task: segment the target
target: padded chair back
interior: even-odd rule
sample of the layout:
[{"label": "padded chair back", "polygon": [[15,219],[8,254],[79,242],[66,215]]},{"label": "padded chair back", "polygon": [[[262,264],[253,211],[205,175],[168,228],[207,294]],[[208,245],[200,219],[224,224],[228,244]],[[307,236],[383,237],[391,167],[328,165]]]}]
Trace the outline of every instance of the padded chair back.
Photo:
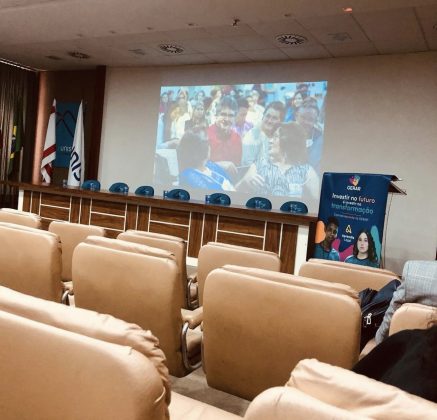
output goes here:
[{"label": "padded chair back", "polygon": [[307,214],[308,212],[308,208],[306,204],[302,202],[296,201],[289,201],[284,203],[283,203],[280,208],[281,211],[293,213]]},{"label": "padded chair back", "polygon": [[113,193],[118,193],[127,194],[129,191],[129,187],[126,183],[120,182],[116,182],[110,186],[109,191]]},{"label": "padded chair back", "polygon": [[101,227],[60,221],[52,221],[49,226],[49,231],[59,236],[61,242],[62,252],[62,281],[72,281],[72,276],[71,271],[72,257],[74,249],[79,243],[83,241],[89,236],[105,236],[105,229]]},{"label": "padded chair back", "polygon": [[117,239],[145,245],[151,247],[162,249],[167,251],[174,255],[175,260],[179,268],[180,274],[180,279],[184,292],[184,296],[187,296],[187,281],[186,258],[186,241],[181,238],[174,236],[156,233],[133,230],[128,230],[117,235]]},{"label": "padded chair back", "polygon": [[169,191],[164,191],[163,196],[164,198],[168,199],[172,199],[188,201],[190,200],[190,195],[188,191],[183,189],[173,189]]},{"label": "padded chair back", "polygon": [[254,209],[258,209],[271,210],[272,208],[272,204],[270,200],[266,198],[262,197],[251,197],[246,203],[246,207],[249,208]]},{"label": "padded chair back", "polygon": [[151,362],[146,357],[126,346],[122,346],[98,340],[57,328],[6,312],[0,310],[0,329],[2,333],[2,345],[0,351],[1,374],[0,379],[0,397],[1,419],[8,420],[38,418],[43,419],[65,419],[70,420],[91,418],[100,419],[166,419],[166,411],[162,383],[158,373]]},{"label": "padded chair back", "polygon": [[76,306],[110,314],[125,321],[135,323],[146,329],[150,329],[159,340],[162,349],[166,355],[170,372],[173,376],[182,376],[186,373],[182,361],[180,332],[182,327],[181,308],[184,303],[183,289],[180,280],[180,272],[173,255],[166,251],[120,240],[91,236],[77,246],[73,254],[72,272]]},{"label": "padded chair back", "polygon": [[58,236],[50,232],[19,225],[7,223],[0,223],[0,285],[8,287],[21,292],[45,299],[60,302],[62,293],[61,270],[61,250]]},{"label": "padded chair back", "polygon": [[99,340],[130,347],[147,357],[153,364],[161,378],[167,404],[170,402],[170,386],[168,370],[164,363],[165,357],[159,346],[157,338],[153,336],[151,332],[141,329],[138,325],[130,324],[109,315],[105,315],[92,311],[79,308],[68,307],[59,303],[51,302],[14,291],[0,286],[0,311],[8,312],[12,314],[68,331]]},{"label": "padded chair back", "polygon": [[264,270],[233,266],[225,266],[210,273],[205,284],[203,310],[203,361],[208,384],[213,387],[249,400],[267,388],[284,384],[290,371],[300,360],[310,357],[350,369],[358,359],[359,351],[361,316],[358,294],[348,286]]},{"label": "padded chair back", "polygon": [[203,292],[206,279],[209,273],[213,270],[221,267],[227,264],[236,265],[247,267],[260,268],[275,271],[280,271],[281,262],[279,256],[272,252],[259,250],[245,247],[214,242],[211,242],[201,247],[198,256],[198,270],[197,275],[199,304],[202,305],[203,299]]},{"label": "padded chair back", "polygon": [[425,305],[414,303],[405,303],[398,309],[397,309],[393,315],[390,325],[389,335],[395,334],[397,332],[407,329],[426,329],[430,327],[432,323],[437,322],[437,308]]},{"label": "padded chair back", "polygon": [[37,229],[41,229],[41,217],[36,214],[22,211],[9,208],[0,208],[0,222],[12,223],[29,227]]},{"label": "padded chair back", "polygon": [[101,187],[101,185],[99,181],[97,180],[87,180],[83,182],[81,188],[85,190],[100,191]]},{"label": "padded chair back", "polygon": [[150,197],[154,196],[154,188],[151,186],[140,186],[135,190],[135,194],[137,195],[144,196],[150,196]]},{"label": "padded chair back", "polygon": [[311,262],[323,264],[345,268],[354,269],[364,271],[369,271],[375,273],[384,273],[389,274],[393,276],[393,278],[397,278],[399,274],[397,274],[392,271],[387,269],[371,267],[367,266],[363,266],[356,264],[347,263],[339,261],[326,260],[326,259],[311,258],[307,261]]},{"label": "padded chair back", "polygon": [[379,290],[389,282],[394,279],[399,279],[397,276],[390,272],[373,268],[357,266],[353,264],[341,263],[344,265],[334,264],[328,264],[316,262],[311,260],[301,265],[299,272],[300,276],[334,282],[346,284],[358,291],[368,288]]}]

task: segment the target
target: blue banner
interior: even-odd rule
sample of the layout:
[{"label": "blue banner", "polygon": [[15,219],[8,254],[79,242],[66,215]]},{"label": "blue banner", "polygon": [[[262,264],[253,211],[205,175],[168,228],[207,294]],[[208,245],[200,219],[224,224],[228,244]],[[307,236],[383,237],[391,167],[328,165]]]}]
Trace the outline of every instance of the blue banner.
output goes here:
[{"label": "blue banner", "polygon": [[350,263],[374,267],[379,267],[381,262],[381,248],[386,206],[389,187],[392,176],[388,175],[370,174],[324,173],[323,178],[321,195],[315,241],[314,257],[336,261],[344,261]]},{"label": "blue banner", "polygon": [[56,158],[54,162],[54,166],[68,168],[70,162],[70,158],[73,141],[79,105],[79,102],[67,103],[57,102],[56,109]]}]

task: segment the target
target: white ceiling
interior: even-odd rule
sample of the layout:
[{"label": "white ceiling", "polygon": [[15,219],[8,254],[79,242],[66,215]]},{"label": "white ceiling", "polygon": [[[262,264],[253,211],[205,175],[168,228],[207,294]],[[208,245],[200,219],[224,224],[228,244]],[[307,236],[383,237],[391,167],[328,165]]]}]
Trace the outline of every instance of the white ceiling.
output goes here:
[{"label": "white ceiling", "polygon": [[[52,70],[90,68],[97,65],[118,66],[146,66],[269,61],[414,52],[437,50],[437,0],[0,0],[0,57],[35,68]],[[291,34],[306,36],[307,42],[297,46],[286,46],[275,41],[278,34]],[[184,52],[178,55],[162,52],[159,48],[159,44],[175,44],[184,48]],[[86,60],[70,57],[68,51],[77,51],[87,54],[92,58]],[[348,14],[343,12],[343,7],[352,7],[353,12]],[[235,19],[240,19],[236,26],[231,25]],[[46,58],[53,55],[59,59]]]}]

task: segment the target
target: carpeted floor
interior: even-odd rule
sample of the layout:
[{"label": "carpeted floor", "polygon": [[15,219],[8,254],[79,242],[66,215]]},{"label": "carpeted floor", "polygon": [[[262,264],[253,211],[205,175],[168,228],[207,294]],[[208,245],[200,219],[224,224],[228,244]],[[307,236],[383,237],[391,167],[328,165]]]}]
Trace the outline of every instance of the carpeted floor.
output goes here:
[{"label": "carpeted floor", "polygon": [[172,386],[172,390],[178,393],[217,407],[229,412],[242,416],[244,415],[250,402],[246,400],[212,388],[207,385],[205,375],[201,367],[185,377],[181,378],[171,377]]}]

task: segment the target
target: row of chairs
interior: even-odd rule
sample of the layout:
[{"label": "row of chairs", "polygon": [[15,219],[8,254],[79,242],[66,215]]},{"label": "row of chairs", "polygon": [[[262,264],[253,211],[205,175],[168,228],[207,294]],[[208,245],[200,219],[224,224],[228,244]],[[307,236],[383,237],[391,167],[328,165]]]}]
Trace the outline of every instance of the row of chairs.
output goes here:
[{"label": "row of chairs", "polygon": [[[68,420],[97,418],[135,420],[146,419],[161,420],[209,420],[242,419],[240,417],[187,397],[172,392],[164,355],[152,333],[133,324],[88,310],[70,307],[19,293],[0,286],[0,328],[2,332],[0,390],[0,414],[2,419],[13,420],[19,418],[64,419]],[[305,420],[309,418],[326,419],[419,419],[434,418],[437,405],[390,386],[354,373],[346,369],[311,359],[300,360],[280,386],[266,389],[251,402],[244,416],[246,420],[277,420],[287,418]],[[413,317],[423,321],[430,318],[430,308],[415,304],[408,304],[394,315],[393,324],[401,329],[406,317],[410,326]],[[256,364],[251,368],[263,375]]]}]

